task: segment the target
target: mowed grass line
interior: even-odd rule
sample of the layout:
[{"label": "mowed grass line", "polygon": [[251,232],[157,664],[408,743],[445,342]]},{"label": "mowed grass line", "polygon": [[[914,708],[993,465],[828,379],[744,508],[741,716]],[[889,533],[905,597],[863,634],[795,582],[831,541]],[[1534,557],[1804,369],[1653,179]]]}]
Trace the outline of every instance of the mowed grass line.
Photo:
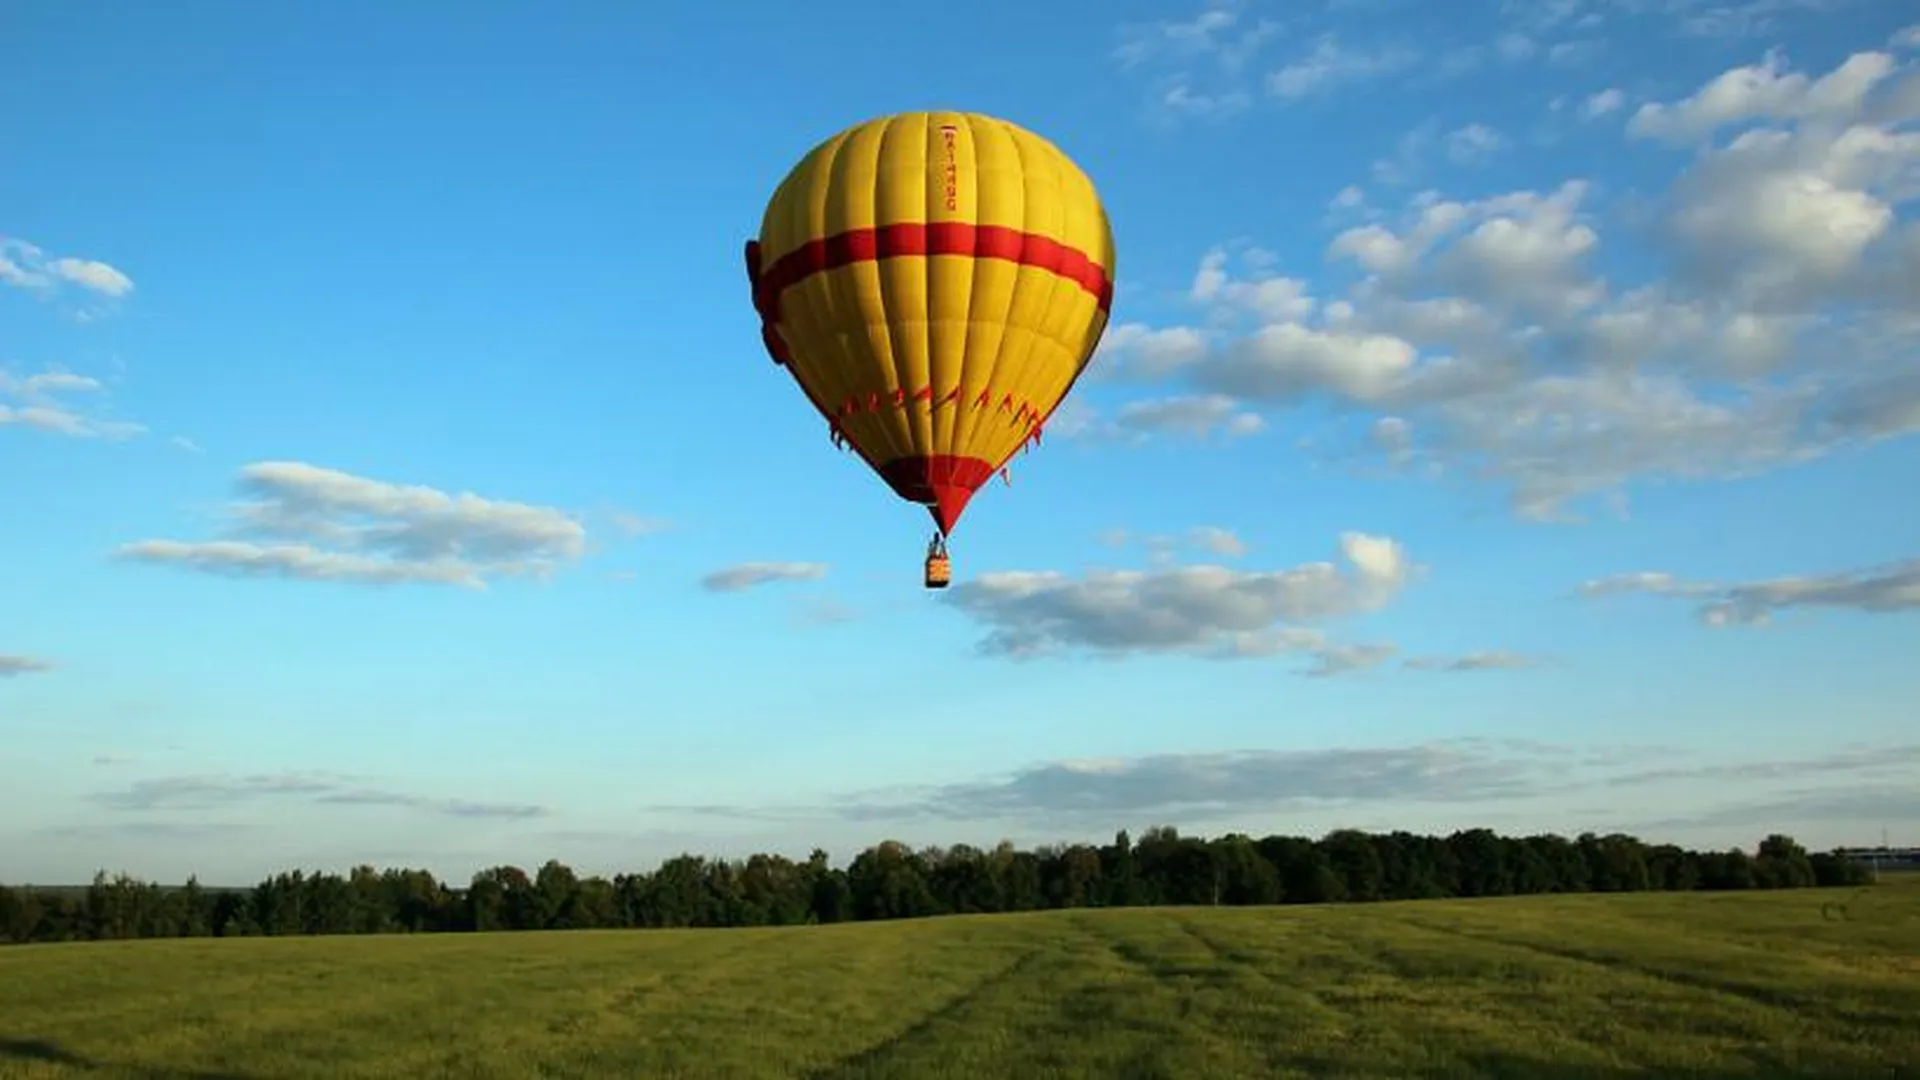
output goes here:
[{"label": "mowed grass line", "polygon": [[1075,911],[782,929],[148,941],[0,948],[0,1077],[148,1077],[160,1080],[263,1080],[267,1078],[584,1077],[898,1078],[1445,1077],[1894,1077],[1920,1074],[1920,886],[1901,885],[1858,891],[1543,897],[1319,907]]}]

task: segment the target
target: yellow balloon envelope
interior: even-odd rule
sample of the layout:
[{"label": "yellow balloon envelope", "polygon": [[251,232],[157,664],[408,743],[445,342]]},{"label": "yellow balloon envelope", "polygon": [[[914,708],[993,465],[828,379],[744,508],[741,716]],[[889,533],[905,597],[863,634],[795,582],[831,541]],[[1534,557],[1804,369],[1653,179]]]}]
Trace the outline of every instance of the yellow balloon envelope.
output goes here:
[{"label": "yellow balloon envelope", "polygon": [[758,238],[746,244],[746,259],[765,346],[827,420],[835,443],[851,446],[902,499],[928,506],[942,536],[951,532],[972,496],[1040,433],[1084,368],[1106,327],[1116,258],[1107,215],[1088,176],[1051,142],[1005,120],[971,113],[913,111],[857,124],[817,145],[783,180],[769,201]]}]

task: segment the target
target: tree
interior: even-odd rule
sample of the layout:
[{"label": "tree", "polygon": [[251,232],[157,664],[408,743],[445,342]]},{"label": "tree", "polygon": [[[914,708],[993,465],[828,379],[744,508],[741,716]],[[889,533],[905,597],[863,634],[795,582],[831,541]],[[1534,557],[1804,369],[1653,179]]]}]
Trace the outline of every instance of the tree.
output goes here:
[{"label": "tree", "polygon": [[512,865],[481,870],[462,889],[446,885],[424,870],[355,866],[346,875],[297,869],[272,874],[249,889],[209,889],[192,877],[178,889],[102,871],[82,889],[55,890],[0,886],[0,942],[41,942],[209,934],[215,936],[553,929],[744,926],[1104,905],[1317,903],[1546,892],[1863,886],[1872,876],[1863,864],[1838,852],[1811,854],[1790,837],[1771,833],[1753,851],[1694,852],[1671,844],[1651,846],[1627,834],[1504,837],[1485,829],[1463,829],[1446,837],[1336,829],[1318,841],[1286,835],[1190,837],[1164,825],[1146,829],[1137,843],[1122,829],[1108,845],[1070,844],[1021,851],[1004,839],[988,851],[964,844],[917,851],[890,839],[860,852],[845,869],[833,867],[825,850],[814,849],[804,864],[770,852],[731,861],[681,853],[650,871],[584,877],[552,858],[531,875]]},{"label": "tree", "polygon": [[1757,884],[1763,888],[1800,888],[1814,885],[1816,877],[1810,858],[1804,848],[1790,837],[1780,834],[1770,834],[1759,845],[1754,862],[1754,871]]}]

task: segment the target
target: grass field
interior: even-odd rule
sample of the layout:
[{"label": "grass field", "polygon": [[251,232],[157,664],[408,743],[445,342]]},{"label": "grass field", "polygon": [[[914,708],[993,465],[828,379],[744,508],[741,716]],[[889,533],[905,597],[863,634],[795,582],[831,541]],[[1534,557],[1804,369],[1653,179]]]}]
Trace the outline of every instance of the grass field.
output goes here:
[{"label": "grass field", "polygon": [[541,1077],[1077,1078],[1082,1077],[1575,1077],[1920,1076],[1920,883],[1851,891],[1552,897],[1320,907],[1082,911],[787,929],[156,941],[0,948],[0,1077],[310,1078]]}]

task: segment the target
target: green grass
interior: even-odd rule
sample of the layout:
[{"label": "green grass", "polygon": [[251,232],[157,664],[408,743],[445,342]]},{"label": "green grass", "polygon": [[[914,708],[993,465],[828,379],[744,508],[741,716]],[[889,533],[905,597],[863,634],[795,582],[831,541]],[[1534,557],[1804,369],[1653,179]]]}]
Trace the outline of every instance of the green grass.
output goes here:
[{"label": "green grass", "polygon": [[[1920,886],[1901,884],[1860,891],[1549,897],[1322,907],[1081,911],[784,929],[159,941],[0,948],[0,1077],[307,1078],[544,1077],[1076,1078],[1081,1077],[1575,1077],[1920,1076]],[[1851,899],[1846,920],[1822,907]]]}]

